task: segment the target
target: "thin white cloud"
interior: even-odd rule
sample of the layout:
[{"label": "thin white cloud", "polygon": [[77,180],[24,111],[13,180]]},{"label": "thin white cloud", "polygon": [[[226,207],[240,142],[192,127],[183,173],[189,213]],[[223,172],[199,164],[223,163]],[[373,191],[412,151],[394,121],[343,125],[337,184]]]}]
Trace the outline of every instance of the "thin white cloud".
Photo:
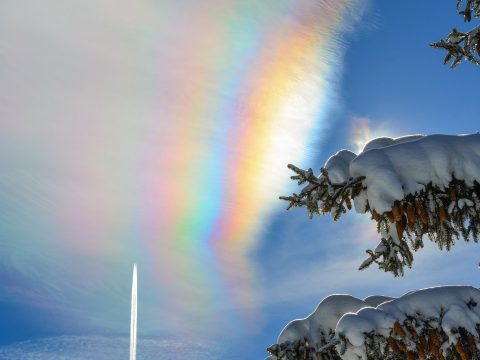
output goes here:
[{"label": "thin white cloud", "polygon": [[[292,303],[308,301],[320,302],[324,297],[333,293],[347,293],[360,297],[371,295],[380,295],[397,296],[415,289],[439,285],[460,284],[479,286],[477,264],[480,259],[475,250],[480,245],[459,240],[450,252],[441,251],[427,239],[424,240],[425,247],[414,254],[414,261],[412,269],[405,269],[405,277],[394,278],[392,274],[383,272],[374,265],[363,271],[356,270],[366,257],[365,250],[375,246],[379,236],[375,230],[375,223],[368,220],[368,216],[354,215],[345,216],[337,222],[330,224],[331,219],[322,219],[316,218],[308,222],[300,219],[301,215],[291,214],[289,224],[284,231],[285,236],[277,247],[272,245],[271,256],[265,267],[268,271],[261,280],[265,295],[263,305],[268,306],[284,302]],[[305,309],[305,315],[313,309]],[[304,217],[308,216],[299,210]]]},{"label": "thin white cloud", "polygon": [[[129,338],[125,337],[72,336],[61,336],[16,343],[8,346],[0,347],[0,359],[5,360],[86,360],[112,360],[127,359],[129,351]],[[193,343],[171,340],[148,339],[150,340],[139,340],[137,345],[138,351],[138,358],[144,360],[169,360],[190,358],[199,360],[220,359],[221,355],[213,347],[200,343]]]}]

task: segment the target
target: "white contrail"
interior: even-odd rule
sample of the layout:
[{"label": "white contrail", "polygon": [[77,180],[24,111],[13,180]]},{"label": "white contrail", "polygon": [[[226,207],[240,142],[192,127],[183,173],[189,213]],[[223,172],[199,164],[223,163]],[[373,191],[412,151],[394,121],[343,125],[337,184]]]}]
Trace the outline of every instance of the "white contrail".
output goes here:
[{"label": "white contrail", "polygon": [[131,319],[130,340],[130,360],[136,360],[136,354],[137,332],[137,266],[138,265],[134,264],[133,271],[132,285],[131,308]]}]

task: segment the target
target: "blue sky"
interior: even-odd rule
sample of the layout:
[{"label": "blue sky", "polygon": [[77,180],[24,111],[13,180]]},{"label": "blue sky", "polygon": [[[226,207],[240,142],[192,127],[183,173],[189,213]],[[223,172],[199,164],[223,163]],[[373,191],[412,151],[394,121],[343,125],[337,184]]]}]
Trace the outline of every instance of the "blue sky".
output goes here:
[{"label": "blue sky", "polygon": [[[34,160],[38,133],[45,134],[45,139],[59,127],[72,132],[90,130],[49,121],[48,102],[30,102],[31,114],[45,119],[31,128],[21,126],[14,116],[10,86],[27,85],[32,74],[22,72],[25,64],[42,65],[27,57],[17,63],[9,52],[14,47],[0,46],[0,59],[5,61],[4,74],[12,83],[0,85],[0,100],[6,107],[0,124],[6,140],[11,132],[28,149],[15,154],[10,145],[0,145],[0,164],[13,175],[0,178],[0,358],[7,360],[28,352],[32,359],[54,358],[61,355],[82,358],[79,350],[86,340],[101,350],[110,349],[104,360],[112,356],[112,343],[118,340],[121,348],[126,348],[124,340],[128,333],[128,297],[131,266],[137,254],[125,254],[119,249],[119,260],[98,261],[96,256],[68,250],[68,240],[60,245],[42,246],[43,237],[54,233],[55,221],[49,218],[51,202],[60,199],[42,192],[44,182],[62,172],[49,163]],[[199,354],[198,358],[256,359],[264,356],[266,347],[273,343],[284,325],[292,319],[307,316],[324,297],[333,293],[347,293],[361,297],[376,294],[396,296],[413,289],[444,284],[465,284],[478,286],[478,245],[459,242],[450,253],[441,252],[430,244],[416,255],[413,268],[402,278],[394,278],[373,267],[363,272],[356,271],[364,256],[364,250],[376,245],[374,226],[367,217],[351,213],[334,223],[329,217],[309,219],[303,208],[285,212],[285,203],[272,201],[266,215],[262,215],[262,230],[249,249],[247,257],[253,277],[251,286],[256,289],[251,301],[232,308],[219,300],[212,305],[214,315],[206,314],[198,329],[218,327],[221,332],[202,339],[198,330],[191,338],[169,331],[172,322],[188,321],[171,311],[152,310],[155,303],[162,307],[167,293],[149,293],[149,287],[158,274],[149,273],[139,294],[149,304],[143,315],[140,302],[139,335],[144,342],[144,359],[158,346],[166,359],[182,356],[184,351]],[[331,61],[338,65],[330,89],[333,102],[329,109],[327,126],[314,128],[304,165],[318,170],[330,154],[342,148],[356,150],[354,134],[398,136],[415,133],[461,134],[479,132],[477,79],[479,68],[465,62],[453,70],[442,64],[444,54],[439,50],[429,48],[427,44],[446,36],[454,25],[462,31],[470,27],[455,13],[455,1],[409,1],[361,1],[362,18],[339,36],[344,53]],[[129,116],[142,118],[144,109],[156,105],[144,98],[152,94],[133,76],[126,79],[131,88],[124,89],[114,81],[126,69],[134,68],[144,77],[142,66],[137,69],[140,54],[122,58],[116,44],[96,47],[95,33],[85,35],[93,53],[85,55],[67,46],[56,48],[58,58],[67,53],[87,57],[84,67],[94,62],[99,52],[119,67],[105,67],[106,79],[98,72],[99,85],[114,95],[100,98],[109,106],[94,108],[84,111],[82,101],[72,103],[81,115],[112,116],[120,121],[127,111]],[[49,90],[50,85],[62,79],[61,66],[35,79],[38,86],[15,93],[27,99],[36,99],[35,92],[47,92],[49,100],[63,110],[71,90],[68,80],[61,84],[59,93]],[[131,28],[122,35],[133,48],[147,52],[152,32],[161,31],[175,36],[175,23],[160,22],[154,30],[139,27],[144,43],[135,44],[135,22],[125,15]],[[35,26],[22,24],[21,14],[11,11],[7,24],[35,47]],[[68,20],[49,26],[46,14],[69,13],[67,8],[58,9],[52,1],[38,15],[39,23],[52,28],[51,38],[61,37],[61,26],[68,26]],[[101,135],[107,134],[107,143],[114,142],[112,134],[120,136],[128,154],[130,136],[139,136],[140,130],[133,123],[125,134],[101,128]],[[149,3],[148,10],[137,8],[125,1],[123,5],[132,7],[130,15],[138,21],[147,19],[158,4]],[[122,245],[130,235],[140,236],[146,232],[139,224],[116,233]],[[118,106],[117,90],[130,99],[126,107]],[[105,153],[105,164],[122,163],[114,154]],[[272,199],[296,190],[293,181],[281,194],[271,193]],[[82,276],[82,268],[96,271],[98,278]],[[230,283],[222,288],[226,293],[240,291]],[[100,197],[98,203],[100,214],[109,213],[109,208],[103,209]],[[82,160],[78,167],[80,173],[90,165]],[[31,173],[16,164],[31,163]],[[25,209],[29,206],[37,209],[35,217]],[[30,181],[33,173],[49,174]],[[49,155],[57,149],[45,142]],[[88,141],[82,144],[82,153],[88,153]],[[69,69],[83,74],[82,67]],[[84,227],[93,224],[86,217]],[[88,7],[81,10],[89,14],[92,10]],[[123,198],[114,204],[122,207]],[[150,326],[142,330],[142,322]],[[51,353],[52,345],[59,353]],[[179,276],[173,281],[184,282]],[[219,299],[227,295],[216,293]],[[172,302],[188,301],[180,298]]]}]

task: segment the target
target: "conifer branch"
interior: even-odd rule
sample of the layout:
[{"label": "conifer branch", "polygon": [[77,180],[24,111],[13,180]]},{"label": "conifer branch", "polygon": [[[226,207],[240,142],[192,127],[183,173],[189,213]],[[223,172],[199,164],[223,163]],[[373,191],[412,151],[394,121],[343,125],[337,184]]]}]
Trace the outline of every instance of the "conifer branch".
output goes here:
[{"label": "conifer branch", "polygon": [[[464,59],[465,59],[476,65],[480,65],[480,24],[467,32],[461,32],[454,28],[446,38],[430,44],[431,47],[446,50],[447,54],[444,59],[444,64],[448,64],[451,60],[450,68],[455,68]],[[461,11],[461,6],[464,0],[457,0],[456,8],[459,14],[463,16],[465,22],[470,22],[473,14],[475,18],[480,18],[480,0],[465,0],[465,7]]]},{"label": "conifer branch", "polygon": [[[472,239],[477,243],[480,236],[480,184],[475,181],[469,185],[465,181],[456,179],[452,173],[452,180],[447,188],[442,188],[431,183],[425,185],[424,190],[408,195],[403,199],[394,202],[390,211],[379,214],[367,204],[366,211],[370,212],[372,218],[377,224],[377,230],[381,236],[381,241],[375,250],[367,250],[368,257],[358,268],[362,271],[373,263],[386,272],[390,272],[397,276],[404,276],[404,267],[411,267],[413,262],[413,253],[424,246],[423,241],[424,234],[441,249],[449,250],[461,236],[466,242]],[[328,172],[322,168],[318,177],[314,175],[312,169],[303,170],[293,165],[288,166],[296,175],[290,177],[304,186],[300,193],[289,196],[281,196],[280,199],[290,202],[287,209],[294,207],[305,207],[311,219],[315,214],[320,215],[331,213],[334,220],[338,220],[343,213],[352,208],[351,202],[365,190],[364,177],[352,178],[342,183],[334,184],[329,179]]]},{"label": "conifer branch", "polygon": [[408,195],[403,199],[394,203],[392,210],[380,215],[371,210],[372,218],[377,221],[377,228],[382,237],[380,244],[375,251],[367,250],[368,257],[361,265],[359,269],[363,270],[374,262],[378,264],[380,268],[387,272],[391,272],[396,276],[403,276],[403,266],[411,267],[413,260],[412,251],[416,251],[423,247],[423,236],[425,235],[441,249],[449,250],[460,237],[467,241],[473,240],[478,243],[480,235],[480,184],[475,181],[469,186],[464,181],[453,178],[448,188],[441,188],[430,183],[420,192]]},{"label": "conifer branch", "polygon": [[[427,317],[419,313],[414,316],[407,316],[402,322],[396,321],[388,333],[384,334],[386,329],[377,329],[364,334],[365,338],[364,342],[367,359],[375,359],[396,360],[403,359],[407,360],[426,359],[463,360],[480,359],[480,351],[477,346],[479,339],[479,333],[471,333],[464,328],[455,329],[456,341],[452,342],[442,327],[442,317],[436,318]],[[286,360],[342,360],[345,350],[349,345],[348,340],[340,335],[338,340],[332,334],[332,339],[317,350],[305,338],[295,341],[289,341],[269,347],[267,351],[272,355],[271,359]],[[478,303],[472,302],[471,307],[476,307]],[[340,344],[340,351],[335,347]]]},{"label": "conifer branch", "polygon": [[351,199],[358,195],[363,188],[362,182],[366,177],[351,178],[347,181],[340,183],[332,184],[329,178],[327,170],[322,168],[318,177],[314,175],[311,168],[305,171],[289,163],[288,167],[298,175],[291,176],[291,179],[297,181],[299,185],[309,183],[301,191],[298,196],[295,192],[290,196],[281,196],[278,198],[289,202],[287,210],[293,207],[306,207],[310,218],[315,214],[320,215],[331,212],[336,221],[343,213],[352,208]]}]

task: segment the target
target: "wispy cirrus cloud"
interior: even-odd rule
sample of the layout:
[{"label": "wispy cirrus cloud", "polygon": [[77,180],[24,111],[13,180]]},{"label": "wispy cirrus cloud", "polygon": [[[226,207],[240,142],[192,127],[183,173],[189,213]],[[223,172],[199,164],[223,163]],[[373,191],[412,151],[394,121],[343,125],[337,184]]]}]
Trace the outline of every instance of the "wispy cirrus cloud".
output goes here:
[{"label": "wispy cirrus cloud", "polygon": [[375,224],[367,214],[346,214],[337,223],[327,216],[309,220],[303,209],[296,209],[289,213],[282,213],[277,216],[283,220],[284,225],[280,232],[282,236],[271,240],[265,246],[260,267],[264,270],[261,281],[265,296],[263,305],[267,306],[283,302],[289,303],[319,302],[324,297],[333,293],[347,293],[360,297],[371,295],[399,296],[404,293],[415,289],[439,285],[458,284],[480,285],[478,281],[478,261],[480,257],[472,250],[478,245],[459,240],[450,252],[440,250],[425,238],[425,247],[414,254],[415,258],[411,269],[405,269],[405,277],[394,278],[392,274],[383,272],[373,264],[366,270],[359,272],[358,267],[366,257],[365,250],[375,248],[379,239]]},{"label": "wispy cirrus cloud", "polygon": [[[74,336],[63,336],[57,337],[45,338],[16,343],[8,346],[0,347],[0,359],[5,360],[77,360],[110,360],[127,359],[129,351],[129,338],[125,337]],[[223,355],[214,348],[205,344],[162,339],[138,340],[138,358],[144,360],[168,360],[192,358],[200,360],[215,359],[221,359]]]}]

